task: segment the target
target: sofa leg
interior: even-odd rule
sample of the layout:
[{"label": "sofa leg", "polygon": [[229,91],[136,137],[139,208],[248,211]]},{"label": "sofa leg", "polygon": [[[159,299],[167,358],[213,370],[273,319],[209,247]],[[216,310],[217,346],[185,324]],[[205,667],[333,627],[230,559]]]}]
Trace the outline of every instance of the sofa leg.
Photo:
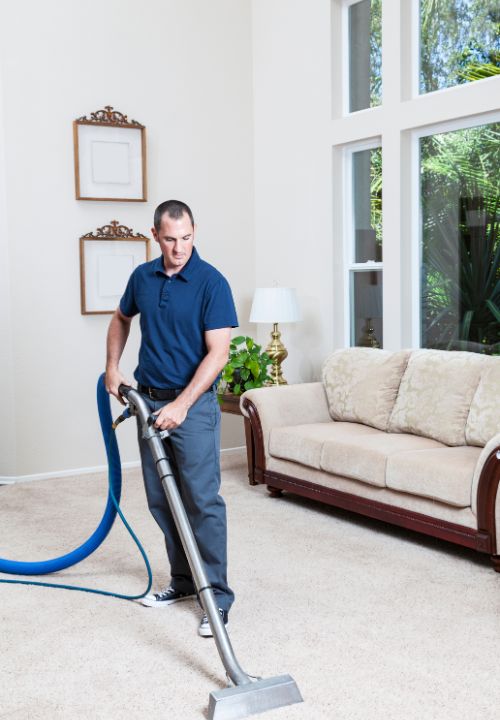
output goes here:
[{"label": "sofa leg", "polygon": [[491,560],[495,571],[500,573],[500,555],[491,555]]},{"label": "sofa leg", "polygon": [[[280,497],[281,496],[283,491],[281,489],[268,485],[267,488],[268,492],[269,492],[271,497],[276,498]],[[500,567],[499,570],[500,572]]]}]

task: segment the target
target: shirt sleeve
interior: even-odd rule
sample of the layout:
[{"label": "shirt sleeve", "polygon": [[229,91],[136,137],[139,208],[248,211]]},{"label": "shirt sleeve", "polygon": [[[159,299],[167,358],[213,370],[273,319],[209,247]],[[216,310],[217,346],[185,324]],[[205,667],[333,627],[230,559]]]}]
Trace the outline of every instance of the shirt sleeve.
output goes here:
[{"label": "shirt sleeve", "polygon": [[204,323],[204,330],[210,330],[228,327],[238,327],[238,320],[232,293],[229,285],[226,279],[220,274],[215,282],[210,284],[205,304],[203,321]]},{"label": "shirt sleeve", "polygon": [[124,293],[120,301],[119,306],[121,313],[127,317],[132,317],[139,312],[135,299],[135,272],[133,272],[129,279]]}]

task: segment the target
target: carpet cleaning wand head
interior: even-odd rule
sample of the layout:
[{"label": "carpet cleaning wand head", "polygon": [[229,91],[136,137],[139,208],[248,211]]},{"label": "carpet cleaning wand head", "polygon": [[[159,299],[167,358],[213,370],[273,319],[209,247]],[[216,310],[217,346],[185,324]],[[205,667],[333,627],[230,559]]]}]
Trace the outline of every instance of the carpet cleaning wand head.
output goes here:
[{"label": "carpet cleaning wand head", "polygon": [[177,484],[165,451],[162,431],[154,427],[155,417],[151,417],[149,409],[143,397],[134,389],[121,385],[119,389],[120,394],[127,399],[132,412],[137,415],[142,426],[142,433],[152,454],[180,538],[187,558],[199,600],[207,616],[218,652],[227,674],[234,686],[225,689],[212,692],[209,697],[208,720],[235,720],[276,708],[302,702],[301,694],[294,680],[288,674],[267,679],[255,679],[243,670],[236,659],[226,628],[219,613],[213,590],[209,583],[201,556],[178,490]]},{"label": "carpet cleaning wand head", "polygon": [[230,687],[226,689],[210,693],[208,716],[209,720],[235,720],[276,708],[302,702],[301,694],[293,678],[289,674],[260,680],[241,686]]}]

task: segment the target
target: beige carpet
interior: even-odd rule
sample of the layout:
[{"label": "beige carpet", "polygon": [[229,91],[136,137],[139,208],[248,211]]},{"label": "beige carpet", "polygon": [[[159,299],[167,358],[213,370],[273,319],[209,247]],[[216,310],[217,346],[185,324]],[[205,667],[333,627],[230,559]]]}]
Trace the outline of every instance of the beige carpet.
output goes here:
[{"label": "beige carpet", "polygon": [[[478,554],[295,498],[271,500],[263,487],[249,487],[240,457],[225,464],[222,487],[229,511],[230,581],[238,597],[230,616],[230,633],[239,661],[248,672],[266,677],[290,672],[300,687],[306,703],[265,713],[268,720],[358,720],[498,719],[500,703],[500,578]],[[191,600],[162,610],[84,593],[0,585],[0,717],[15,720],[129,719],[204,720],[210,691],[224,686],[224,676],[213,642],[196,636],[200,612]],[[70,550],[90,534],[101,516],[107,484],[103,476],[85,476],[0,487],[1,521],[0,556],[25,560],[46,559]],[[145,587],[145,573],[139,553],[118,522],[104,545],[86,561],[51,579],[132,593]],[[123,508],[151,558],[157,587],[168,580],[161,535],[147,511],[138,470],[125,473]]]}]

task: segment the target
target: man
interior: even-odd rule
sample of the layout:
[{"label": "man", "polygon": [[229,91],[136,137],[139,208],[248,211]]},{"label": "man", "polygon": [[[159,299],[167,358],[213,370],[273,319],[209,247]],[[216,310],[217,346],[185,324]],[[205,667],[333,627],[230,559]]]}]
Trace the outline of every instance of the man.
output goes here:
[{"label": "man", "polygon": [[[106,389],[121,401],[118,389],[121,383],[130,385],[119,369],[119,363],[128,337],[133,316],[140,314],[141,340],[138,366],[134,374],[139,391],[156,417],[155,428],[168,430],[167,451],[185,508],[200,550],[223,620],[226,624],[234,595],[227,583],[227,537],[225,503],[219,494],[220,482],[219,450],[220,442],[220,413],[214,385],[228,358],[231,328],[237,326],[237,317],[230,288],[224,277],[213,267],[201,259],[194,246],[195,226],[191,209],[184,203],[171,199],[159,205],[155,212],[152,233],[161,250],[161,257],[135,268],[109,327],[107,340]],[[150,451],[139,430],[138,434],[144,481],[149,509],[164,533],[172,580],[163,591],[145,597],[142,604],[153,607],[163,607],[196,596],[192,576]],[[207,618],[203,616],[198,633],[205,637],[212,636]]]}]

